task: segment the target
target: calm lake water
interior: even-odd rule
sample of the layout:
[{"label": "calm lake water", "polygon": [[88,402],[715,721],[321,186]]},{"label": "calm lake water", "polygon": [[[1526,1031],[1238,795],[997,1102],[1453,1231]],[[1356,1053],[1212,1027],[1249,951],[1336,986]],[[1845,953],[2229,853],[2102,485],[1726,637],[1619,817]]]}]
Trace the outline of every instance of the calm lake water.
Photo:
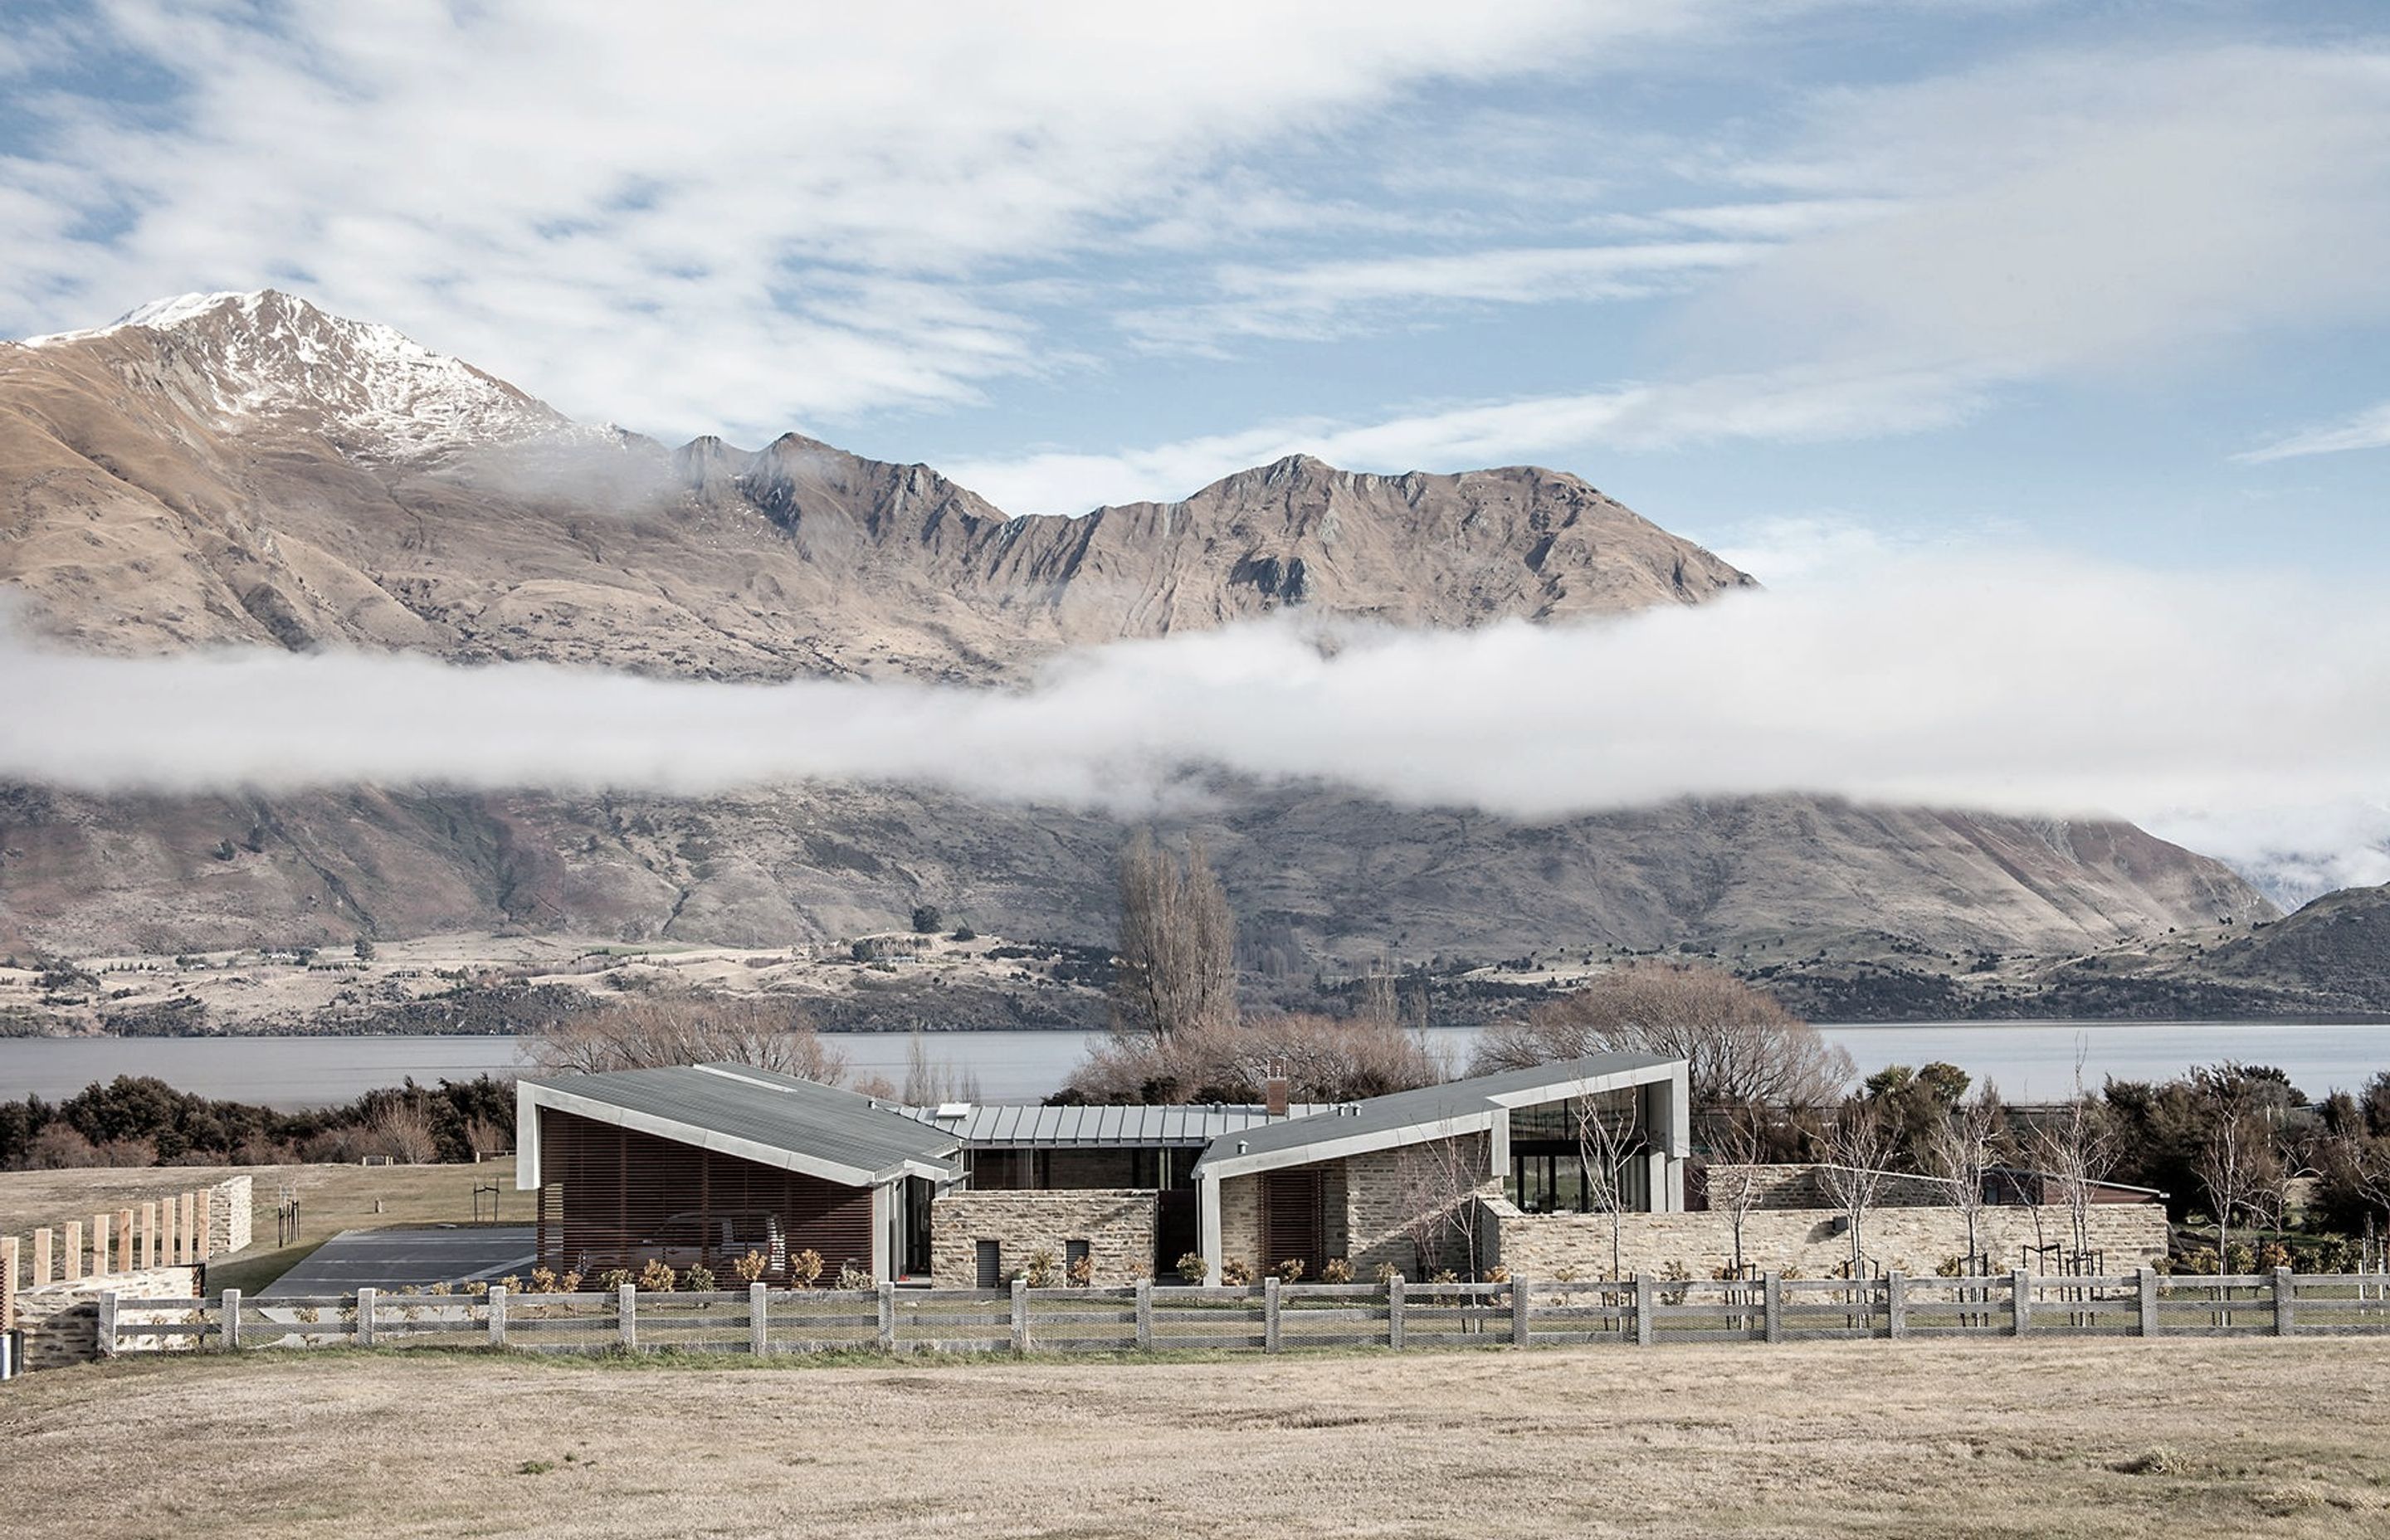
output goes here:
[{"label": "calm lake water", "polygon": [[[2378,1070],[2390,1067],[2390,1025],[2038,1022],[1819,1026],[1826,1036],[1849,1049],[1863,1073],[1889,1064],[1947,1060],[1996,1084],[2010,1101],[2056,1100],[2070,1092],[2079,1050],[2086,1084],[2095,1087],[2106,1077],[2163,1080],[2195,1065],[2234,1059],[2280,1066],[2310,1096],[2358,1086]],[[0,1039],[0,1099],[37,1094],[53,1100],[122,1073],[156,1075],[183,1090],[294,1109],[345,1101],[366,1090],[411,1077],[422,1083],[515,1072],[522,1066],[517,1040],[511,1037],[376,1036],[361,1037],[132,1039]],[[1054,1089],[1081,1058],[1087,1037],[1072,1032],[939,1033],[925,1039],[932,1059],[975,1074],[982,1100],[1033,1101]],[[901,1085],[911,1043],[905,1034],[825,1034],[848,1059],[851,1078],[879,1073]],[[1457,1070],[1466,1064],[1471,1030],[1447,1029],[1431,1034]]]}]

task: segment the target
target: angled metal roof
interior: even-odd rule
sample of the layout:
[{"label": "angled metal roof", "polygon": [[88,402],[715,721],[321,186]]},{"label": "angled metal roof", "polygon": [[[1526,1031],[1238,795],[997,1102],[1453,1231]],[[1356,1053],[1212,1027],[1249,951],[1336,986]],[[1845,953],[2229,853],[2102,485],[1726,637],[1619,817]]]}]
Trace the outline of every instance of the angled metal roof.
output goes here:
[{"label": "angled metal roof", "polygon": [[1669,1079],[1683,1061],[1658,1055],[1600,1054],[1404,1091],[1332,1108],[1318,1115],[1246,1130],[1225,1132],[1212,1142],[1196,1169],[1201,1171],[1232,1164],[1230,1174],[1330,1158],[1357,1149],[1382,1148],[1487,1127],[1497,1110],[1586,1094],[1606,1079],[1630,1084]]},{"label": "angled metal roof", "polygon": [[874,1184],[907,1173],[936,1177],[954,1175],[959,1142],[951,1133],[916,1122],[891,1105],[842,1089],[742,1065],[711,1064],[521,1081],[519,1093],[530,1105],[547,1106],[771,1164],[803,1171],[851,1185]]},{"label": "angled metal roof", "polygon": [[1128,1105],[1044,1106],[971,1105],[956,1113],[934,1108],[906,1108],[906,1115],[952,1134],[972,1148],[1200,1148],[1224,1134],[1289,1122],[1328,1110],[1327,1104],[1294,1104],[1286,1114],[1274,1116],[1260,1103],[1175,1106]]}]

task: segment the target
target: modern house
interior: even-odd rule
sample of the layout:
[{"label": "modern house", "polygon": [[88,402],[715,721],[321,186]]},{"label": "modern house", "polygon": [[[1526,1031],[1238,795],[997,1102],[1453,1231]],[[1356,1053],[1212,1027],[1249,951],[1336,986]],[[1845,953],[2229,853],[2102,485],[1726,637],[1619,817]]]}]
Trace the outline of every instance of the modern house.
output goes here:
[{"label": "modern house", "polygon": [[1684,1063],[1648,1056],[1602,1055],[1332,1106],[911,1108],[730,1063],[519,1082],[518,1187],[539,1192],[539,1258],[557,1272],[700,1263],[720,1274],[752,1250],[777,1281],[803,1251],[875,1277],[963,1287],[1000,1282],[1037,1257],[1099,1283],[1172,1274],[1189,1252],[1203,1257],[1211,1282],[1231,1263],[1255,1272],[1299,1261],[1314,1277],[1330,1259],[1403,1271],[1480,1264],[1471,1227],[1482,1200],[1510,1193],[1527,1213],[1583,1209],[1590,1200],[1577,1161],[1591,1127],[1615,1160],[1613,1190],[1628,1209],[1670,1213],[1683,1208],[1690,1124]]}]

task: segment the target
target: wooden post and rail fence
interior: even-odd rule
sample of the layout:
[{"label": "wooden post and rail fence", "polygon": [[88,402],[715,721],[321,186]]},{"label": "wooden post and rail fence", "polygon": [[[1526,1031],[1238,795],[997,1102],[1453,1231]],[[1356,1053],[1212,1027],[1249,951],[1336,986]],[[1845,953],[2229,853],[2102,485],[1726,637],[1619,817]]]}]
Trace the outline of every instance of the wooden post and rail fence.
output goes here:
[{"label": "wooden post and rail fence", "polygon": [[2380,1275],[2163,1275],[2146,1271],[2101,1277],[2035,1275],[1832,1279],[1683,1280],[1644,1276],[1608,1281],[1517,1280],[1503,1283],[1264,1284],[1240,1289],[1137,1283],[1134,1287],[976,1290],[783,1290],[649,1293],[631,1286],[570,1294],[391,1292],[367,1289],[345,1295],[248,1298],[229,1289],[217,1300],[101,1296],[101,1354],[177,1349],[464,1346],[567,1353],[1101,1353],[1376,1347],[1391,1349],[1581,1343],[1772,1342],[1843,1339],[2390,1334],[2390,1280]]}]

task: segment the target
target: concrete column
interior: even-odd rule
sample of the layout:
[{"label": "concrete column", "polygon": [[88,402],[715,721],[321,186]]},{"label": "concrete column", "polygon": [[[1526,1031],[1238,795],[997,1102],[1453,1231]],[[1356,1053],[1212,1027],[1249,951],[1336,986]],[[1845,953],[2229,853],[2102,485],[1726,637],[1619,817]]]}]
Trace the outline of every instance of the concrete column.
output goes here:
[{"label": "concrete column", "polygon": [[197,1192],[186,1192],[178,1198],[178,1226],[181,1248],[181,1261],[186,1264],[194,1264],[201,1260],[203,1255],[198,1240],[197,1218],[199,1203]]},{"label": "concrete column", "polygon": [[1780,1272],[1768,1271],[1763,1274],[1763,1306],[1764,1340],[1769,1342],[1783,1341],[1782,1281]]},{"label": "concrete column", "polygon": [[1136,1282],[1135,1305],[1136,1343],[1139,1350],[1150,1350],[1153,1345],[1153,1306],[1152,1294],[1153,1283],[1150,1278],[1140,1278]]},{"label": "concrete column", "polygon": [[135,1244],[135,1213],[134,1208],[128,1207],[118,1211],[114,1230],[116,1237],[116,1271],[121,1274],[135,1272],[139,1266],[138,1254]]},{"label": "concrete column", "polygon": [[872,1241],[871,1270],[875,1279],[891,1279],[894,1277],[890,1248],[890,1230],[893,1207],[891,1201],[892,1186],[887,1183],[873,1187],[871,1196]]},{"label": "concrete column", "polygon": [[1275,1274],[1266,1277],[1264,1288],[1265,1319],[1265,1351],[1273,1354],[1281,1351],[1280,1279]]},{"label": "concrete column", "polygon": [[1655,1339],[1655,1316],[1656,1292],[1652,1277],[1646,1273],[1638,1272],[1634,1276],[1636,1340],[1638,1346],[1651,1346]]},{"label": "concrete column", "polygon": [[49,1227],[44,1226],[33,1230],[32,1239],[32,1286],[39,1287],[54,1281],[53,1232]]},{"label": "concrete column", "polygon": [[626,1351],[635,1350],[637,1346],[636,1325],[636,1286],[626,1281],[618,1286],[616,1301],[620,1345]]},{"label": "concrete column", "polygon": [[2011,1273],[2011,1320],[2012,1335],[2022,1337],[2028,1332],[2031,1312],[2031,1279],[2025,1272],[2020,1269]]},{"label": "concrete column", "polygon": [[2159,1294],[2159,1275],[2152,1269],[2145,1267],[2139,1271],[2139,1328],[2140,1336],[2147,1337],[2158,1334],[2160,1327]]},{"label": "concrete column", "polygon": [[213,1193],[203,1189],[195,1195],[193,1220],[193,1237],[196,1246],[194,1261],[207,1261],[212,1257],[212,1223]]},{"label": "concrete column", "polygon": [[113,1290],[101,1294],[97,1302],[96,1353],[101,1358],[113,1358],[117,1353],[118,1294]]},{"label": "concrete column", "polygon": [[1221,1284],[1222,1252],[1222,1182],[1215,1174],[1199,1174],[1197,1187],[1199,1213],[1199,1248],[1207,1264],[1204,1283],[1207,1287],[1217,1287]]},{"label": "concrete column", "polygon": [[181,1204],[180,1198],[169,1198],[161,1204],[161,1254],[163,1263],[168,1265],[179,1264],[183,1260],[179,1248],[179,1228],[177,1223],[177,1213]]},{"label": "concrete column", "polygon": [[490,1346],[504,1347],[507,1342],[507,1312],[508,1293],[504,1285],[491,1285],[485,1295]]},{"label": "concrete column", "polygon": [[145,1269],[154,1270],[161,1265],[159,1240],[159,1223],[160,1204],[153,1200],[142,1204],[138,1216],[140,1238],[140,1265]]},{"label": "concrete column", "polygon": [[750,1332],[750,1350],[752,1356],[762,1358],[769,1354],[767,1320],[768,1285],[759,1281],[751,1285],[749,1290]]},{"label": "concrete column", "polygon": [[1025,1277],[1017,1277],[1011,1280],[1010,1305],[1010,1337],[1011,1348],[1016,1356],[1024,1355],[1029,1348],[1030,1335],[1027,1297],[1028,1285]]},{"label": "concrete column", "polygon": [[110,1216],[104,1213],[93,1215],[90,1244],[91,1255],[90,1275],[95,1277],[105,1277],[110,1272]]},{"label": "concrete column", "polygon": [[1907,1278],[1899,1272],[1893,1272],[1885,1278],[1887,1326],[1888,1335],[1895,1340],[1908,1337],[1907,1306]]},{"label": "concrete column", "polygon": [[1388,1315],[1388,1346],[1394,1351],[1404,1349],[1404,1314],[1406,1289],[1406,1279],[1398,1274],[1390,1279],[1387,1289]]},{"label": "concrete column", "polygon": [[2274,1314],[2273,1333],[2278,1336],[2289,1336],[2295,1330],[2294,1310],[2295,1297],[2294,1277],[2288,1268],[2276,1268],[2271,1276]]},{"label": "concrete column", "polygon": [[357,1346],[369,1347],[376,1345],[376,1323],[375,1319],[378,1290],[369,1287],[357,1290],[355,1310],[355,1332]]},{"label": "concrete column", "polygon": [[[238,1289],[225,1289],[221,1298],[219,1307],[221,1328],[219,1343],[226,1351],[237,1351],[241,1347],[240,1317],[242,1295]],[[363,1290],[364,1294],[370,1296],[370,1290]]]},{"label": "concrete column", "polygon": [[1511,1317],[1511,1345],[1522,1348],[1531,1346],[1532,1329],[1530,1317],[1531,1291],[1526,1282],[1514,1274],[1509,1283]]},{"label": "concrete column", "polygon": [[81,1222],[70,1222],[63,1226],[63,1254],[60,1275],[62,1281],[77,1281],[84,1277],[84,1233]]}]

